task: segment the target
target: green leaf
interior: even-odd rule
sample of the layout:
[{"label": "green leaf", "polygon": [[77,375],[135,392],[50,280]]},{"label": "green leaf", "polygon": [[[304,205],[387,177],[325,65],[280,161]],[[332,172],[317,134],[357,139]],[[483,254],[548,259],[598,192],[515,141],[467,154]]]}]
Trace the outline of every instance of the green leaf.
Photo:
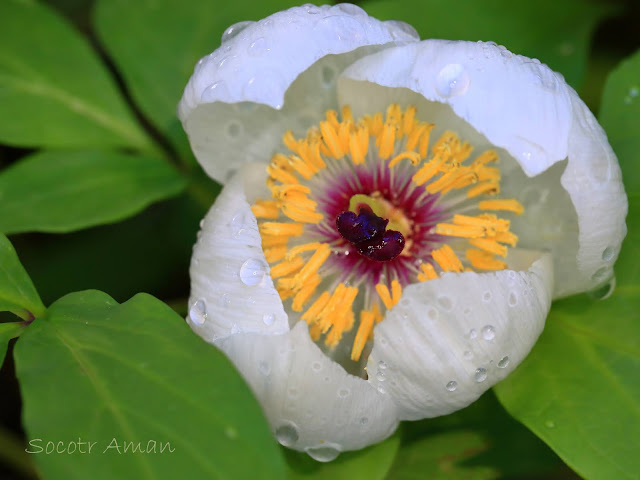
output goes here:
[{"label": "green leaf", "polygon": [[623,61],[609,76],[605,84],[599,119],[606,131],[611,145],[618,156],[624,173],[623,180],[628,191],[640,192],[640,49],[635,54]]},{"label": "green leaf", "polygon": [[13,338],[20,336],[20,335],[26,326],[26,324],[22,322],[9,322],[5,323],[0,323],[0,367],[2,364],[5,356],[9,341]]},{"label": "green leaf", "polygon": [[448,416],[403,424],[402,442],[388,478],[396,480],[425,479],[429,480],[470,479],[477,480],[505,478],[551,478],[566,468],[557,456],[542,442],[516,421],[509,417],[490,391],[470,406]]},{"label": "green leaf", "polygon": [[424,0],[420,2],[385,0],[364,1],[362,5],[371,15],[384,19],[404,20],[414,26],[423,38],[438,38],[454,40],[495,41],[515,53],[539,59],[564,75],[568,83],[575,87],[580,85],[585,73],[588,49],[591,35],[598,21],[615,10],[611,6],[578,0],[546,0],[517,2],[510,0],[457,0],[454,7],[450,2],[435,0]]},{"label": "green leaf", "polygon": [[602,479],[633,479],[640,471],[640,458],[637,454],[640,449],[640,383],[637,378],[640,367],[640,351],[637,340],[640,336],[640,270],[637,260],[640,256],[640,195],[632,195],[630,199],[629,232],[617,264],[618,285],[613,295],[606,300],[590,301],[582,296],[570,298],[555,304],[547,320],[546,328],[531,354],[511,376],[496,387],[498,397],[507,410],[546,442],[570,466],[585,478]]},{"label": "green leaf", "polygon": [[135,214],[151,203],[178,194],[187,183],[176,170],[163,161],[156,158],[123,154],[109,151],[44,151],[23,159],[0,174],[0,196],[3,200],[0,204],[0,232],[11,233],[30,231],[65,232],[100,224],[114,222]]},{"label": "green leaf", "polygon": [[[120,305],[102,292],[87,291],[68,295],[51,305],[45,318],[36,320],[21,337],[14,352],[24,403],[24,421],[28,434],[30,450],[46,449],[47,442],[63,442],[65,453],[32,455],[45,479],[111,479],[115,478],[162,479],[238,478],[279,479],[284,477],[284,462],[258,405],[234,368],[222,353],[196,336],[169,307],[152,297],[141,294]],[[68,453],[68,447],[79,440],[93,443],[92,454]],[[130,441],[140,445],[145,453],[132,453]]]},{"label": "green leaf", "polygon": [[287,478],[291,480],[360,480],[382,480],[386,478],[399,446],[399,435],[396,434],[383,442],[359,451],[343,453],[334,461],[327,463],[320,463],[312,459],[306,454],[283,448],[289,468]]},{"label": "green leaf", "polygon": [[197,61],[219,46],[222,33],[231,24],[246,20],[257,20],[281,9],[299,4],[292,0],[272,0],[268,2],[257,2],[249,0],[237,0],[212,4],[210,0],[191,0],[186,6],[183,0],[132,1],[126,0],[98,0],[94,15],[95,27],[104,46],[120,70],[134,99],[149,121],[169,137],[184,158],[191,155],[186,138],[176,114],[176,107]]},{"label": "green leaf", "polygon": [[11,311],[25,320],[42,315],[45,309],[35,288],[31,280],[19,260],[15,250],[10,242],[4,235],[0,234],[0,311]]},{"label": "green leaf", "polygon": [[3,0],[0,4],[0,122],[0,141],[11,145],[31,147],[64,147],[123,146],[149,150],[152,146],[149,139],[140,128],[118,92],[112,79],[84,38],[47,6],[32,0]]}]

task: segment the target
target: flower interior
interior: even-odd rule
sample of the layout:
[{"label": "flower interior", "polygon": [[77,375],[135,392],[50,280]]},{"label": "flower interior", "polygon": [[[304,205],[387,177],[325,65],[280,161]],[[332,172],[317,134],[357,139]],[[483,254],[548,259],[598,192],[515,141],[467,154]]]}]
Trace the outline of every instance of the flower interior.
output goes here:
[{"label": "flower interior", "polygon": [[327,111],[325,120],[308,130],[306,138],[296,139],[290,131],[284,134],[283,143],[291,152],[275,154],[267,168],[267,184],[273,198],[256,201],[251,210],[257,216],[265,254],[280,297],[299,320],[307,322],[312,339],[332,356],[340,344],[349,350],[346,361],[363,362],[370,351],[374,326],[383,320],[385,313],[400,301],[403,289],[412,283],[430,281],[448,272],[504,270],[508,246],[515,246],[518,239],[510,230],[510,220],[499,217],[496,212],[522,213],[523,206],[515,199],[495,199],[500,190],[500,171],[496,166],[499,157],[493,149],[474,155],[472,146],[450,130],[431,143],[430,135],[435,125],[417,120],[415,106],[404,109],[393,103],[386,111],[354,120],[349,107],[342,108],[340,120],[336,111]]}]

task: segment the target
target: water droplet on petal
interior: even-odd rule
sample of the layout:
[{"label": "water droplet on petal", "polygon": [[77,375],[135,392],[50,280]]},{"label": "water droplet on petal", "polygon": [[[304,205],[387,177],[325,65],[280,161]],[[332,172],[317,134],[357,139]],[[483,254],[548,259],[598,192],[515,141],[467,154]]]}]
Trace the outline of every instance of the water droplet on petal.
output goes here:
[{"label": "water droplet on petal", "polygon": [[240,269],[240,278],[243,283],[248,286],[254,286],[259,284],[265,276],[266,268],[267,268],[265,264],[262,260],[253,258],[255,259],[249,259],[243,263]]},{"label": "water droplet on petal", "polygon": [[510,292],[508,299],[508,305],[512,307],[516,306],[518,302],[517,294],[514,292]]},{"label": "water droplet on petal", "polygon": [[485,381],[487,377],[487,370],[481,367],[476,369],[474,376],[475,381],[478,383]]},{"label": "water droplet on petal", "polygon": [[610,297],[615,289],[616,283],[616,277],[612,277],[608,282],[593,290],[589,292],[589,296],[594,299],[599,300],[604,300]]},{"label": "water droplet on petal", "polygon": [[464,359],[469,360],[471,360],[473,357],[473,353],[470,351],[465,351],[463,354]]},{"label": "water droplet on petal", "polygon": [[376,375],[376,379],[381,382],[385,381],[385,379],[386,377],[384,372],[379,370]]},{"label": "water droplet on petal", "polygon": [[447,383],[445,388],[450,392],[452,392],[456,390],[458,385],[457,382],[452,380],[453,381],[451,381]]},{"label": "water droplet on petal", "polygon": [[504,356],[502,359],[501,358],[497,364],[498,369],[499,368],[505,368],[509,365],[509,361],[510,361],[508,356]]},{"label": "water droplet on petal", "polygon": [[615,254],[615,250],[613,247],[609,246],[603,250],[602,255],[602,260],[607,262],[612,260]]},{"label": "water droplet on petal", "polygon": [[381,360],[378,364],[378,368],[382,370],[383,370],[387,369],[387,365],[386,362],[382,361]]},{"label": "water droplet on petal", "polygon": [[447,98],[457,96],[465,93],[469,86],[470,82],[470,78],[469,74],[463,65],[459,64],[448,64],[440,71],[436,79],[436,90],[441,96]]},{"label": "water droplet on petal", "polygon": [[218,81],[211,84],[204,89],[201,94],[201,101],[204,103],[210,103],[214,101],[227,96],[228,94],[228,89],[224,81]]},{"label": "water droplet on petal", "polygon": [[336,9],[341,11],[346,14],[353,16],[360,16],[367,15],[365,11],[361,8],[356,5],[349,3],[341,3],[335,6]]},{"label": "water droplet on petal", "polygon": [[265,313],[263,316],[263,321],[266,326],[270,326],[274,324],[275,320],[275,315],[271,313]]},{"label": "water droplet on petal", "polygon": [[453,303],[450,297],[446,296],[441,296],[438,298],[438,302],[441,307],[444,311],[448,311],[452,310],[453,306]]},{"label": "water droplet on petal", "polygon": [[265,361],[260,361],[258,367],[259,372],[263,375],[266,376],[270,375],[271,369],[269,363]]},{"label": "water droplet on petal", "polygon": [[226,29],[222,35],[221,39],[221,43],[223,44],[231,40],[250,25],[256,22],[251,21],[243,21],[234,24],[230,26]]},{"label": "water droplet on petal", "polygon": [[485,340],[492,340],[494,339],[496,334],[495,329],[492,325],[487,325],[482,328],[482,335]]},{"label": "water droplet on petal", "polygon": [[610,268],[611,267],[601,267],[595,272],[594,273],[591,278],[595,282],[603,282],[608,278],[612,276],[612,272]]},{"label": "water droplet on petal", "polygon": [[189,311],[189,317],[192,322],[197,325],[203,325],[207,317],[206,309],[206,305],[204,300],[197,300],[192,306]]},{"label": "water droplet on petal", "polygon": [[492,297],[492,295],[490,291],[485,291],[483,295],[482,300],[486,303],[490,302]]},{"label": "water droplet on petal", "polygon": [[309,447],[305,449],[306,453],[312,458],[317,461],[322,462],[329,462],[337,458],[340,453],[339,446],[332,444],[327,443],[322,445],[314,447]]},{"label": "water droplet on petal", "polygon": [[345,398],[349,396],[351,392],[350,390],[346,388],[343,388],[338,391],[338,397],[343,398]]},{"label": "water droplet on petal", "polygon": [[390,27],[390,33],[394,39],[411,40],[420,40],[420,36],[413,26],[405,22],[396,20],[388,20],[383,23],[389,27]]},{"label": "water droplet on petal", "polygon": [[316,361],[312,363],[311,367],[314,372],[319,372],[322,370],[322,366],[321,362]]},{"label": "water droplet on petal", "polygon": [[471,329],[468,333],[468,338],[472,340],[476,338],[477,338],[477,333],[476,329]]},{"label": "water droplet on petal", "polygon": [[275,433],[276,438],[281,445],[286,446],[292,446],[298,441],[299,437],[298,429],[296,425],[292,423],[287,423],[276,428]]},{"label": "water droplet on petal", "polygon": [[249,55],[255,57],[260,56],[269,51],[268,45],[266,39],[263,37],[259,37],[252,42],[249,46],[248,51]]}]

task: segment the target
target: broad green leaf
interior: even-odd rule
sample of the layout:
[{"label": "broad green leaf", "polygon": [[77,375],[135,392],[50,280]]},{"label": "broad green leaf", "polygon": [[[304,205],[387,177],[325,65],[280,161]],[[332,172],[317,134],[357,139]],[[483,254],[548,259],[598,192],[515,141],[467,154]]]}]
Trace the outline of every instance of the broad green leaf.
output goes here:
[{"label": "broad green leaf", "polygon": [[185,187],[186,181],[176,170],[160,159],[105,151],[44,151],[23,159],[0,173],[0,232],[11,233],[30,231],[66,232],[95,225],[118,221],[138,212],[151,203],[177,194]]},{"label": "broad green leaf", "polygon": [[383,442],[359,451],[343,453],[334,461],[327,463],[320,463],[312,459],[306,454],[283,448],[289,468],[287,479],[293,480],[384,480],[393,462],[398,449],[400,436],[396,434]]},{"label": "broad green leaf", "polygon": [[431,480],[470,479],[476,480],[514,478],[550,478],[566,468],[555,454],[524,427],[507,415],[492,393],[488,392],[472,405],[451,415],[417,422],[409,422],[404,425],[401,445],[388,478],[396,480],[410,480],[427,479]]},{"label": "broad green leaf", "polygon": [[239,21],[259,19],[281,9],[300,4],[293,0],[272,0],[268,2],[257,2],[249,0],[238,0],[213,3],[209,0],[142,0],[138,1],[122,0],[98,0],[94,14],[95,27],[103,44],[121,72],[134,99],[147,118],[162,132],[168,136],[184,158],[190,156],[187,140],[176,114],[177,105],[198,59],[210,53],[220,45],[221,35],[228,26]]},{"label": "broad green leaf", "polygon": [[[68,448],[71,442],[94,442],[92,454],[33,454],[45,479],[94,479],[133,478],[137,479],[222,478],[280,479],[285,475],[283,459],[257,403],[236,371],[222,353],[193,334],[184,321],[163,303],[143,293],[120,305],[103,292],[87,291],[68,295],[51,305],[43,319],[37,319],[24,333],[17,344],[14,353],[24,404],[23,418],[30,441],[28,448],[32,451],[46,450],[48,441],[63,442],[61,449]],[[138,443],[145,453],[131,453]]]},{"label": "broad green leaf", "polygon": [[11,243],[4,235],[0,234],[0,311],[11,311],[25,320],[29,320],[35,316],[43,315],[45,308],[29,276],[23,267]]},{"label": "broad green leaf", "polygon": [[624,61],[609,75],[605,85],[599,118],[602,125],[606,130],[609,140],[621,163],[624,172],[623,179],[626,187],[629,191],[640,192],[640,49],[635,54]]},{"label": "broad green leaf", "polygon": [[148,150],[152,147],[149,139],[140,128],[121,97],[107,71],[84,38],[48,7],[34,0],[3,0],[0,4],[0,106],[0,141],[11,145],[31,147],[65,147],[122,146]]},{"label": "broad green leaf", "polygon": [[22,332],[26,326],[26,324],[22,322],[10,322],[6,323],[0,323],[0,367],[2,364],[5,356],[9,341],[13,338],[18,337]]},{"label": "broad green leaf", "polygon": [[629,230],[616,269],[619,283],[612,296],[605,300],[590,301],[583,296],[571,298],[555,304],[548,318],[544,332],[530,355],[510,377],[496,387],[498,397],[507,410],[546,442],[571,467],[587,479],[635,479],[640,471],[640,458],[637,454],[640,449],[640,383],[637,378],[640,367],[640,349],[637,341],[640,336],[640,230],[640,195],[631,195],[628,219]]},{"label": "broad green leaf", "polygon": [[539,59],[564,75],[570,85],[579,86],[584,76],[590,37],[599,19],[609,15],[613,9],[603,4],[573,0],[558,1],[554,0],[524,1],[500,0],[459,0],[454,3],[436,0],[411,1],[370,0],[361,4],[369,14],[384,19],[404,20],[414,26],[423,38],[439,38],[452,40],[493,41],[506,47],[515,53]]}]

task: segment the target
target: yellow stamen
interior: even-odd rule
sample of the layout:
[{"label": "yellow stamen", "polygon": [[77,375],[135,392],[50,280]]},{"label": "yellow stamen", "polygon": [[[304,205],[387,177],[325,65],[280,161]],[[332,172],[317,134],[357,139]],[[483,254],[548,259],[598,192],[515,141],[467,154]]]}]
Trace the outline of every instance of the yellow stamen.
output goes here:
[{"label": "yellow stamen", "polygon": [[352,361],[359,361],[360,358],[365,345],[372,331],[375,318],[374,313],[371,311],[363,310],[360,315],[360,322],[353,345],[351,356]]},{"label": "yellow stamen", "polygon": [[288,243],[289,237],[285,235],[268,235],[263,233],[262,224],[260,224],[259,229],[261,232],[262,245],[263,249],[267,249],[281,247],[285,246]]},{"label": "yellow stamen", "polygon": [[402,119],[403,125],[403,132],[402,130],[403,135],[408,136],[413,129],[416,123],[414,119],[416,113],[416,109],[413,105],[406,108],[406,109]]},{"label": "yellow stamen", "polygon": [[493,181],[487,181],[474,186],[467,191],[467,197],[472,198],[476,197],[480,195],[495,195],[500,191],[498,182]]},{"label": "yellow stamen", "polygon": [[290,259],[302,253],[310,251],[314,251],[323,246],[325,244],[318,242],[311,242],[292,247],[288,252],[286,256]]},{"label": "yellow stamen", "polygon": [[382,135],[378,137],[379,143],[379,157],[384,160],[388,159],[393,152],[394,148],[396,127],[391,122],[387,122],[384,126],[383,130]]},{"label": "yellow stamen", "polygon": [[273,263],[283,259],[287,252],[287,246],[281,246],[279,247],[270,248],[264,250],[265,258],[269,263]]},{"label": "yellow stamen", "polygon": [[413,175],[412,180],[416,185],[421,186],[435,176],[439,172],[440,168],[444,162],[444,158],[440,157],[437,157],[426,163]]},{"label": "yellow stamen", "polygon": [[488,150],[479,155],[473,162],[472,165],[474,168],[483,166],[491,162],[496,162],[499,158],[497,152],[493,150]]},{"label": "yellow stamen", "polygon": [[296,155],[290,155],[289,160],[290,164],[293,169],[304,178],[308,181],[317,171],[311,163]]},{"label": "yellow stamen", "polygon": [[301,285],[313,274],[320,268],[329,256],[331,252],[330,247],[326,244],[322,244],[322,246],[316,250],[307,263],[296,277],[296,281]]},{"label": "yellow stamen", "polygon": [[498,232],[507,232],[511,223],[507,220],[498,218],[494,215],[486,214],[479,215],[474,217],[465,215],[455,214],[453,218],[453,223],[457,225],[476,226],[485,228],[487,231],[491,231],[490,235],[494,236]]},{"label": "yellow stamen", "polygon": [[391,286],[391,293],[385,284],[379,283],[375,287],[378,294],[385,307],[389,310],[398,303],[401,297],[402,293],[402,288],[400,284],[397,280],[393,280]]},{"label": "yellow stamen", "polygon": [[322,137],[324,142],[330,155],[337,159],[341,158],[345,155],[341,148],[339,138],[336,131],[334,126],[328,121],[323,121],[325,122],[320,122],[320,128],[322,133]]},{"label": "yellow stamen", "polygon": [[394,168],[399,162],[404,159],[409,159],[412,165],[416,166],[420,163],[421,159],[419,153],[406,151],[395,156],[388,164],[388,168]]},{"label": "yellow stamen", "polygon": [[304,231],[304,225],[299,223],[264,222],[259,227],[260,232],[263,237],[263,245],[264,243],[264,235],[283,236],[291,236],[296,237],[302,235]]},{"label": "yellow stamen", "polygon": [[442,223],[438,223],[435,228],[435,233],[442,235],[458,237],[475,238],[479,238],[483,237],[485,233],[485,229],[483,227],[463,225],[448,224]]},{"label": "yellow stamen", "polygon": [[322,277],[316,273],[305,283],[295,296],[293,300],[292,306],[292,310],[297,312],[301,312],[303,308],[304,304],[308,302],[315,292],[318,286],[322,282]]},{"label": "yellow stamen", "polygon": [[286,184],[298,184],[298,179],[293,174],[277,166],[272,165],[268,165],[266,170],[269,176],[273,179]]},{"label": "yellow stamen", "polygon": [[318,320],[320,312],[325,308],[331,297],[330,293],[325,291],[319,296],[309,308],[300,318],[310,324],[314,323]]},{"label": "yellow stamen", "polygon": [[344,122],[345,121],[352,122],[354,121],[350,107],[351,106],[346,105],[341,108],[341,114]]},{"label": "yellow stamen", "polygon": [[284,214],[291,219],[298,222],[316,224],[323,220],[323,215],[315,211],[315,207],[301,206],[292,202],[287,202],[282,205],[281,209]]},{"label": "yellow stamen", "polygon": [[279,202],[271,200],[266,201],[264,200],[258,200],[255,204],[250,207],[253,213],[257,218],[261,218],[276,219],[279,214]]},{"label": "yellow stamen", "polygon": [[498,242],[505,243],[513,247],[515,247],[519,238],[511,232],[505,231],[507,232],[501,232],[495,233],[497,234],[491,238]]},{"label": "yellow stamen", "polygon": [[295,257],[290,260],[284,260],[271,268],[271,277],[275,279],[280,277],[287,276],[298,271],[302,268],[305,263],[301,257]]},{"label": "yellow stamen", "polygon": [[428,263],[424,263],[420,265],[421,271],[417,276],[417,277],[420,282],[424,282],[430,280],[438,278],[438,275],[435,270],[432,264]]},{"label": "yellow stamen", "polygon": [[481,210],[497,210],[510,211],[515,213],[519,215],[523,213],[524,209],[521,203],[514,199],[497,199],[495,200],[484,200],[479,202],[478,205]]},{"label": "yellow stamen", "polygon": [[471,249],[466,250],[466,257],[471,263],[473,267],[483,270],[504,270],[507,266],[505,262],[495,259],[491,253],[481,250]]},{"label": "yellow stamen", "polygon": [[335,130],[338,130],[340,123],[337,116],[337,112],[334,110],[328,110],[325,115],[327,120],[330,124]]},{"label": "yellow stamen", "polygon": [[475,238],[469,240],[469,244],[491,253],[506,257],[507,252],[507,248],[496,241],[491,239],[481,238]]},{"label": "yellow stamen", "polygon": [[337,304],[335,308],[338,311],[333,313],[332,318],[333,323],[330,331],[326,339],[325,344],[331,348],[335,348],[341,339],[344,332],[349,330],[353,327],[354,317],[352,307],[354,301],[358,293],[358,289],[355,287],[347,287],[344,295]]},{"label": "yellow stamen", "polygon": [[432,252],[432,257],[445,272],[463,272],[463,267],[461,262],[453,250],[449,245],[444,245],[438,249],[434,249]]}]

